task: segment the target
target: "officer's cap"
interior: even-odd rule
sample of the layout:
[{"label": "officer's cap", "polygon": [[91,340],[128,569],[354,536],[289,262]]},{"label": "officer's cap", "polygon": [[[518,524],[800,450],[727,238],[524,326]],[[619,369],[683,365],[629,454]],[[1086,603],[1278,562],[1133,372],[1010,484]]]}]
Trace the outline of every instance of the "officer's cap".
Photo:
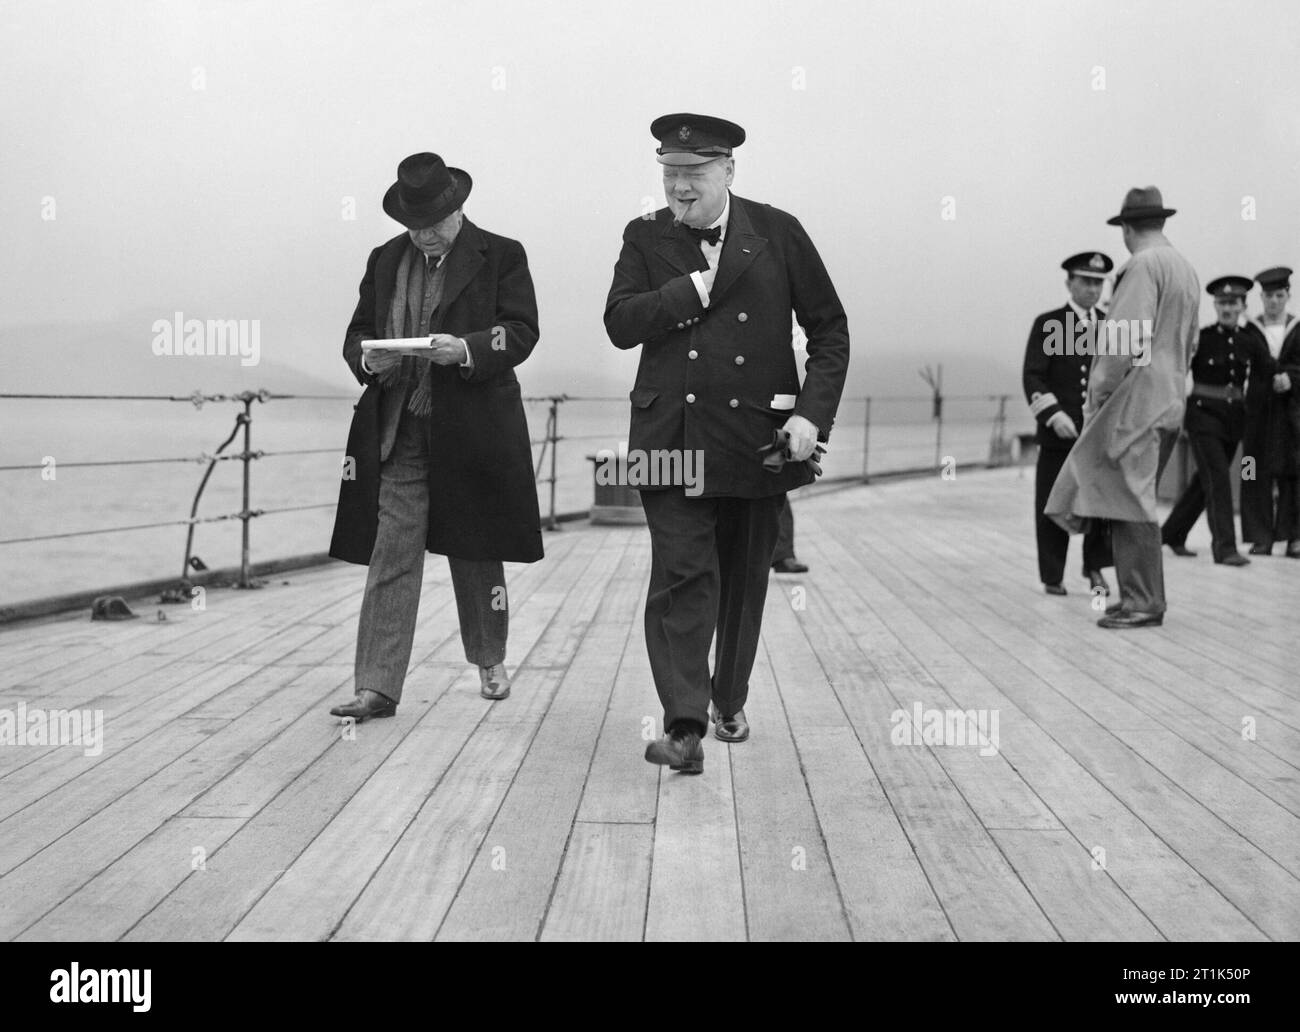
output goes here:
[{"label": "officer's cap", "polygon": [[1253,286],[1252,280],[1248,277],[1233,275],[1228,275],[1213,280],[1206,287],[1207,293],[1217,299],[1228,300],[1244,300]]},{"label": "officer's cap", "polygon": [[1113,268],[1113,261],[1101,252],[1083,252],[1074,255],[1062,262],[1061,267],[1071,275],[1091,278],[1104,279]]},{"label": "officer's cap", "polygon": [[661,165],[686,165],[701,164],[718,158],[731,156],[733,148],[742,144],[746,137],[744,129],[735,123],[716,117],[687,113],[678,113],[661,116],[651,123],[651,133],[661,143],[656,152]]}]

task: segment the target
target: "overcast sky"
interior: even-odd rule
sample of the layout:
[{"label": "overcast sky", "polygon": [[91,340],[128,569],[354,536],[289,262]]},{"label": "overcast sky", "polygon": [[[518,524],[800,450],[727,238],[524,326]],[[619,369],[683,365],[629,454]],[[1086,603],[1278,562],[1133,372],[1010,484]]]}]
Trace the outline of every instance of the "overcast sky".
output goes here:
[{"label": "overcast sky", "polygon": [[338,350],[369,249],[402,230],[379,207],[402,156],[429,149],[471,172],[476,185],[465,212],[480,225],[524,242],[537,288],[543,339],[524,380],[530,390],[626,391],[637,359],[609,346],[600,319],[624,223],[664,198],[648,126],[656,115],[681,110],[718,114],[743,124],[750,138],[737,152],[734,192],[796,213],[818,245],[848,310],[854,353],[850,392],[870,391],[872,363],[906,350],[927,361],[984,350],[1017,360],[1033,315],[1064,300],[1060,260],[1084,248],[1124,257],[1119,231],[1105,225],[1129,187],[1155,183],[1178,212],[1166,230],[1205,280],[1300,261],[1300,6],[1290,0],[1242,2],[827,2],[652,4],[545,2],[49,2],[0,4],[6,53],[0,75],[2,323],[139,320],[138,347],[149,347],[152,321],[182,310],[187,317],[262,320],[262,356],[349,384]]}]

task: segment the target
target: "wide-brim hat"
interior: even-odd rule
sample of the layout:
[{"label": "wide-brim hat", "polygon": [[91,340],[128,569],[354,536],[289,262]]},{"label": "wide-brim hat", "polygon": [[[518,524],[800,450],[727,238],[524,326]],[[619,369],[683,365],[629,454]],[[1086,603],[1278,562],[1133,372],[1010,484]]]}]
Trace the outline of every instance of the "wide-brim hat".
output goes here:
[{"label": "wide-brim hat", "polygon": [[472,190],[472,178],[463,170],[447,166],[437,154],[423,152],[406,157],[398,166],[397,179],[383,197],[383,209],[391,217],[410,229],[422,229],[437,223],[462,206]]},{"label": "wide-brim hat", "polygon": [[1119,214],[1107,220],[1107,225],[1120,225],[1127,222],[1153,218],[1165,218],[1176,213],[1176,209],[1164,207],[1160,190],[1153,186],[1143,188],[1133,188],[1128,191]]}]

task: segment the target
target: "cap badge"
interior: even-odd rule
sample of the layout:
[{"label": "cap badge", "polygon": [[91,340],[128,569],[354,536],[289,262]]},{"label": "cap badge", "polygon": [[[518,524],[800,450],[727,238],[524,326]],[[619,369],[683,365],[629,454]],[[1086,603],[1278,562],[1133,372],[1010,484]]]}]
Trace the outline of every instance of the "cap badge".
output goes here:
[{"label": "cap badge", "polygon": [[678,132],[678,137],[680,142],[684,143],[688,141],[691,135],[691,129],[689,125],[682,125]]},{"label": "cap badge", "polygon": [[1094,254],[1089,262],[1089,267],[1096,269],[1104,269],[1105,263],[1103,257],[1099,254]]}]

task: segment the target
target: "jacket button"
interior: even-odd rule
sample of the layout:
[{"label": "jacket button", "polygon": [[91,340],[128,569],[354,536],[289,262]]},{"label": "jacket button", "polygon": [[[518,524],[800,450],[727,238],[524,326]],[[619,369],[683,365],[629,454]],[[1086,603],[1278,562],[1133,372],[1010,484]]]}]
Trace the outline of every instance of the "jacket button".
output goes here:
[{"label": "jacket button", "polygon": [[698,358],[698,350],[693,349],[688,352],[688,359],[694,360]]},{"label": "jacket button", "polygon": [[732,398],[729,402],[729,406],[734,409],[738,407],[739,404],[738,399]]},{"label": "jacket button", "polygon": [[739,366],[744,364],[745,360],[744,356],[736,356],[734,360],[735,364]]},{"label": "jacket button", "polygon": [[747,321],[748,317],[745,312],[740,312],[737,316],[737,321],[743,323]]},{"label": "jacket button", "polygon": [[685,324],[681,322],[680,322],[676,324],[676,329],[680,330],[685,328]]},{"label": "jacket button", "polygon": [[1085,378],[1081,378],[1080,382],[1082,385],[1086,385],[1087,381],[1087,379]]},{"label": "jacket button", "polygon": [[692,393],[688,393],[685,399],[687,403],[694,403],[697,397]]}]

